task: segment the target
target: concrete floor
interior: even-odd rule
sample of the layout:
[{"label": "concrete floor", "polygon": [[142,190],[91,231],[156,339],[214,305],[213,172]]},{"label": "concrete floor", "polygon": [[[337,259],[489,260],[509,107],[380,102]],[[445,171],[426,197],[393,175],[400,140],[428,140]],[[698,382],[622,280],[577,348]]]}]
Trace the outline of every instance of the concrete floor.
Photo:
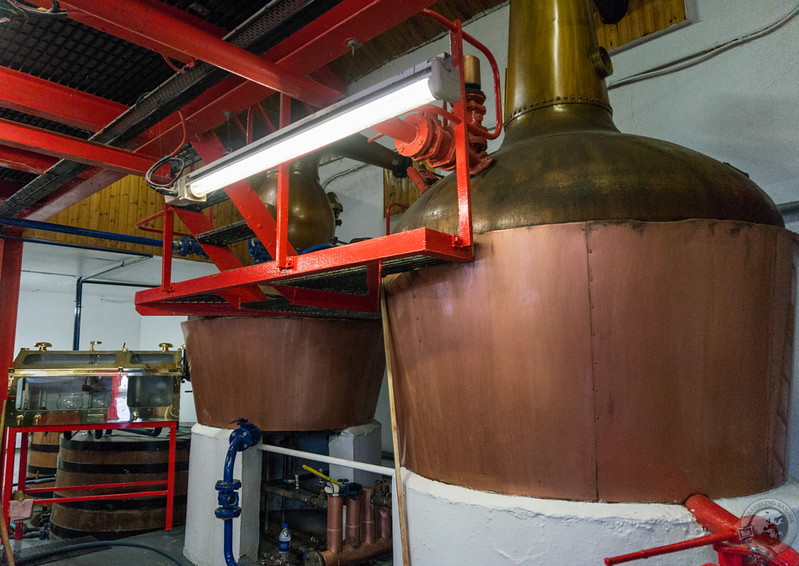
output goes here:
[{"label": "concrete floor", "polygon": [[[150,550],[126,546],[113,546],[94,550],[76,555],[67,555],[57,556],[24,564],[48,564],[48,566],[107,566],[111,565],[126,566],[140,565],[155,566],[174,566],[174,562]],[[124,542],[142,544],[158,548],[176,558],[181,566],[193,566],[191,562],[183,557],[184,533],[184,527],[177,527],[170,531],[157,531],[123,539],[116,542]],[[19,554],[23,560],[34,556],[45,548],[62,546],[65,541],[54,543],[50,541],[29,541],[25,540]],[[219,564],[224,564],[224,558],[220,556]]]}]

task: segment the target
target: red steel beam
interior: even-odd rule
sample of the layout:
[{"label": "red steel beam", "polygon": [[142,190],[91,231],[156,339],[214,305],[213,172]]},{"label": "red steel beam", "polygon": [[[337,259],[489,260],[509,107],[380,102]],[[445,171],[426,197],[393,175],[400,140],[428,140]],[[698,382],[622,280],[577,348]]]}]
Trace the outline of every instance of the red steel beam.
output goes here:
[{"label": "red steel beam", "polygon": [[41,175],[55,163],[56,159],[34,152],[0,145],[0,166],[12,169]]},{"label": "red steel beam", "polygon": [[87,198],[123,178],[126,174],[114,170],[99,168],[93,168],[84,172],[80,176],[65,184],[47,198],[24,213],[22,217],[33,220],[40,220],[44,221],[61,211]]},{"label": "red steel beam", "polygon": [[116,118],[127,109],[125,105],[4,67],[0,67],[0,105],[8,108],[89,131],[98,131]]},{"label": "red steel beam", "polygon": [[[433,4],[434,0],[344,0],[269,51],[264,58],[292,68],[297,73],[310,73],[348,52],[347,39],[354,38],[365,42],[416,14],[423,9]],[[275,92],[259,84],[248,82],[234,76],[222,81],[185,106],[183,110],[189,140],[226,122],[224,111],[240,112]],[[104,188],[102,177],[115,174],[111,172],[97,172],[86,181],[75,181],[66,185],[26,217],[37,220],[43,220]],[[180,118],[176,113],[158,123],[151,131],[156,133],[155,137],[140,147],[141,152],[160,155],[170,152],[183,136]],[[107,184],[122,177],[118,176]],[[45,3],[51,0],[37,0]]]},{"label": "red steel beam", "polygon": [[61,159],[67,159],[95,166],[114,169],[129,174],[143,175],[155,161],[151,158],[121,149],[83,140],[69,136],[3,119],[0,119],[0,144],[4,144],[14,148],[33,151]]},{"label": "red steel beam", "polygon": [[63,5],[88,13],[104,21],[127,30],[134,40],[141,38],[181,52],[237,75],[316,106],[326,106],[341,96],[339,92],[300,74],[290,68],[278,66],[200,29],[185,21],[183,17],[144,0],[108,0],[101,2],[94,0],[67,0]]},{"label": "red steel beam", "polygon": [[[22,257],[22,240],[0,239],[0,295],[2,299],[0,303],[0,371],[7,375],[8,369],[13,362],[14,357],[16,328]],[[7,397],[7,388],[3,386],[0,390],[0,402],[4,402]],[[21,231],[12,231],[13,236],[21,235]]]},{"label": "red steel beam", "polygon": [[[348,52],[348,40],[354,38],[364,42],[417,14],[423,9],[433,4],[435,0],[408,0],[401,2],[394,0],[345,0],[316,19],[266,53],[264,58],[292,69],[297,73],[311,73]],[[275,92],[258,84],[241,80],[237,77],[229,77],[184,107],[185,122],[189,138],[202,133],[225,123],[225,112],[240,112]],[[169,147],[179,142],[182,135],[182,126],[176,113],[155,126],[163,131],[158,138],[146,143],[141,149],[152,154],[160,154],[156,147]]]},{"label": "red steel beam", "polygon": [[274,261],[247,266],[172,284],[168,291],[161,288],[148,289],[136,293],[136,304],[146,306],[184,297],[230,291],[234,287],[257,284],[281,284],[284,280],[310,273],[320,273],[347,267],[355,267],[385,260],[420,255],[461,262],[472,261],[472,249],[455,248],[455,236],[424,228],[413,230],[301,255],[293,256],[294,268],[281,270]]},{"label": "red steel beam", "polygon": [[[165,56],[183,63],[190,63],[194,58],[187,55],[183,52],[130,31],[123,26],[103,20],[90,13],[78,10],[69,10],[69,17],[75,21],[130,42],[159,53]],[[152,9],[158,10],[180,19],[205,33],[218,37],[225,35],[226,30],[218,27],[173,6],[154,0],[140,0],[141,4],[146,4]],[[29,0],[29,3],[48,9],[52,7],[52,0]]]}]

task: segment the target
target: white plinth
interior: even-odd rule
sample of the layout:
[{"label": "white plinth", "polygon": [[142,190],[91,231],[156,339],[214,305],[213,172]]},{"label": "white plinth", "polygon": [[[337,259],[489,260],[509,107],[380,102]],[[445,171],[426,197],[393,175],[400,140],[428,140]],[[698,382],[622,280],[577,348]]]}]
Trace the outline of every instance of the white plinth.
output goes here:
[{"label": "white plinth", "polygon": [[[381,424],[375,420],[365,425],[356,426],[345,429],[331,436],[328,443],[329,456],[355,461],[381,465],[382,448],[381,437]],[[352,469],[345,466],[335,465],[330,465],[330,476],[334,479],[345,478],[365,486],[370,486],[381,477],[378,474]]]},{"label": "white plinth", "polygon": [[[706,534],[686,508],[680,505],[591,503],[509,496],[477,491],[430,480],[403,469],[408,516],[411,563],[415,566],[523,565],[527,566],[561,564],[602,565],[604,558],[694,538]],[[799,485],[793,482],[774,490],[754,496],[716,501],[738,517],[753,502],[770,496],[786,503],[796,512],[799,507]],[[702,548],[645,560],[647,566],[683,566],[690,564],[716,563],[716,555],[710,548]],[[399,530],[394,532],[395,564],[401,564]]]},{"label": "white plinth", "polygon": [[[224,521],[215,517],[214,512],[218,505],[215,483],[223,478],[223,467],[229,444],[230,430],[195,424],[192,429],[184,551],[185,557],[198,566],[217,566],[224,563],[223,552],[224,545],[223,532]],[[254,560],[258,559],[260,486],[262,455],[260,450],[252,448],[237,454],[234,470],[234,478],[242,481],[242,487],[239,491],[242,516],[233,520],[233,552],[235,557],[246,556]]]}]

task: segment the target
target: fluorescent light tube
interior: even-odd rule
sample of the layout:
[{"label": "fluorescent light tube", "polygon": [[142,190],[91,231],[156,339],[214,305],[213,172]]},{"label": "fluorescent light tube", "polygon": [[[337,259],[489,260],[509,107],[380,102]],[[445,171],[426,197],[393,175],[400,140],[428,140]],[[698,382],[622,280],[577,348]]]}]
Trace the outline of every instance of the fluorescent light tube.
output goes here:
[{"label": "fluorescent light tube", "polygon": [[345,137],[439,99],[455,102],[459,97],[460,87],[457,72],[441,59],[434,59],[428,63],[338,103],[231,154],[187,176],[185,181],[189,192],[197,197],[202,197],[213,191],[322,148]]}]

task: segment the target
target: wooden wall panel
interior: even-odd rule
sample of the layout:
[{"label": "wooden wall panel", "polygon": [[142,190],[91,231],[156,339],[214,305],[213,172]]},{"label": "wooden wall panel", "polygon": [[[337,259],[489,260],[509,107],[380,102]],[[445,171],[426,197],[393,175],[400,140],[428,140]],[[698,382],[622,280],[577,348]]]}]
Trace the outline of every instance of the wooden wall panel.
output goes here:
[{"label": "wooden wall panel", "polygon": [[[128,176],[92,196],[62,211],[47,220],[52,223],[130,235],[160,239],[160,234],[138,230],[135,226],[136,221],[163,210],[163,197],[148,187],[142,177]],[[24,233],[27,237],[72,244],[94,246],[109,249],[161,255],[160,248],[79,236],[34,230],[28,230]],[[214,224],[219,227],[241,220],[241,215],[229,201],[212,207]],[[234,245],[235,254],[246,264],[251,263],[245,241]],[[186,227],[176,217],[175,232],[186,232]],[[164,222],[159,218],[147,225],[160,229]],[[203,260],[197,256],[190,256],[186,259]]]},{"label": "wooden wall panel", "polygon": [[609,50],[613,49],[687,20],[685,0],[629,0],[629,11],[619,23],[610,25],[604,25],[595,11],[595,20],[597,24],[597,32],[599,44]]}]

